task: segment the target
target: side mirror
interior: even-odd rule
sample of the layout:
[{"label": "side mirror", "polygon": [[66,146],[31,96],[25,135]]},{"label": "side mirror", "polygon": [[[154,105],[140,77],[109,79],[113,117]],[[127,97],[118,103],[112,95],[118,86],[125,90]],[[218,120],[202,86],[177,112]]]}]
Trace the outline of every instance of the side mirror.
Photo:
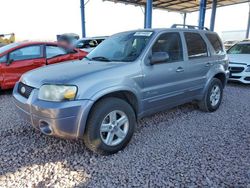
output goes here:
[{"label": "side mirror", "polygon": [[8,59],[6,63],[7,67],[8,66],[15,60],[11,59]]},{"label": "side mirror", "polygon": [[169,60],[169,54],[166,52],[153,52],[151,59],[150,65],[151,63],[151,65],[155,64],[165,62]]}]

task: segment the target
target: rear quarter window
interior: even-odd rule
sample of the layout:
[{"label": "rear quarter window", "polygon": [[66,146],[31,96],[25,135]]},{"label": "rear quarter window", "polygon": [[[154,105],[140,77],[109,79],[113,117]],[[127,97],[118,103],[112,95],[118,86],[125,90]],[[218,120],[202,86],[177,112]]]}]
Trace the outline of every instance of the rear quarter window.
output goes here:
[{"label": "rear quarter window", "polygon": [[188,32],[184,33],[184,34],[187,46],[188,54],[189,59],[199,58],[206,57],[208,56],[208,52],[206,43],[205,42],[199,33],[195,33]]},{"label": "rear quarter window", "polygon": [[223,49],[222,43],[221,42],[217,34],[215,34],[207,33],[206,36],[211,44],[216,54],[220,54],[224,52]]}]

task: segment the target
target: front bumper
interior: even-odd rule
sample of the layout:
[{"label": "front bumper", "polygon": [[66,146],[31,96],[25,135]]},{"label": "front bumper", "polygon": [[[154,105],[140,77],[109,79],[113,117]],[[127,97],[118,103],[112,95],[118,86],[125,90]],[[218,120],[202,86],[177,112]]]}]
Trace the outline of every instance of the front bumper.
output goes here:
[{"label": "front bumper", "polygon": [[18,82],[14,88],[13,93],[14,101],[20,115],[23,119],[31,123],[34,128],[48,135],[71,139],[78,138],[82,138],[83,136],[88,114],[90,109],[94,102],[90,100],[81,100],[62,102],[53,102],[43,101],[38,99],[38,89],[33,90],[28,98],[26,98],[19,94],[18,89]]},{"label": "front bumper", "polygon": [[[247,65],[241,64],[229,64],[229,69],[231,73],[230,74],[229,80],[231,81],[235,81],[247,84],[250,84],[250,72],[246,72],[246,70],[248,67]],[[238,69],[238,71],[234,71],[236,70]]]}]

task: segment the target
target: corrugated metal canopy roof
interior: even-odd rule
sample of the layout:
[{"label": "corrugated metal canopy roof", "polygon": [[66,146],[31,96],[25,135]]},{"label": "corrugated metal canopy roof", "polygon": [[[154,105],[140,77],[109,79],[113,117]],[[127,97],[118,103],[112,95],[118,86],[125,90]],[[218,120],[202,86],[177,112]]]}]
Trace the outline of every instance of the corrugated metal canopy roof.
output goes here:
[{"label": "corrugated metal canopy roof", "polygon": [[[156,8],[163,9],[171,11],[184,12],[191,12],[198,11],[199,9],[199,0],[153,0],[153,7]],[[217,7],[232,5],[236,4],[249,2],[249,0],[218,0],[217,3]],[[144,5],[146,4],[146,0],[105,0],[108,1],[117,2],[121,3],[137,5]],[[212,7],[212,4],[213,0],[207,0],[207,7],[208,9]]]}]

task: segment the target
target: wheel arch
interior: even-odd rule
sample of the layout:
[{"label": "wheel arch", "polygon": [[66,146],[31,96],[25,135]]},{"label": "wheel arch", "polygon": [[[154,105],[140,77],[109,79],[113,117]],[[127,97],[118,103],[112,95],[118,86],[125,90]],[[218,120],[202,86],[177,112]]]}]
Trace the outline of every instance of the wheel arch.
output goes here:
[{"label": "wheel arch", "polygon": [[204,88],[201,96],[200,97],[201,100],[208,89],[211,82],[213,78],[217,78],[218,79],[222,82],[223,88],[224,88],[227,82],[227,78],[225,73],[221,71],[217,71],[216,73],[209,76],[209,80],[208,78]]},{"label": "wheel arch", "polygon": [[216,76],[215,74],[213,78],[217,78],[218,79],[222,82],[223,88],[225,87],[227,81],[225,73],[219,72],[221,73],[217,73]]},{"label": "wheel arch", "polygon": [[118,89],[120,90],[116,90],[103,93],[97,97],[98,96],[94,97],[94,103],[91,108],[90,111],[90,113],[96,103],[101,100],[105,98],[113,97],[121,99],[125,101],[129,104],[130,104],[134,111],[136,115],[136,117],[140,110],[139,100],[138,97],[133,91],[125,89]]},{"label": "wheel arch", "polygon": [[138,116],[141,110],[140,100],[137,94],[129,89],[123,88],[124,89],[109,90],[111,89],[103,90],[95,94],[91,99],[93,102],[89,108],[88,112],[84,119],[84,122],[81,122],[81,124],[79,128],[80,130],[78,134],[78,137],[82,137],[84,135],[88,120],[91,113],[96,103],[104,98],[113,97],[119,98],[126,101],[127,103],[131,105],[134,111],[137,118],[138,120]]}]

